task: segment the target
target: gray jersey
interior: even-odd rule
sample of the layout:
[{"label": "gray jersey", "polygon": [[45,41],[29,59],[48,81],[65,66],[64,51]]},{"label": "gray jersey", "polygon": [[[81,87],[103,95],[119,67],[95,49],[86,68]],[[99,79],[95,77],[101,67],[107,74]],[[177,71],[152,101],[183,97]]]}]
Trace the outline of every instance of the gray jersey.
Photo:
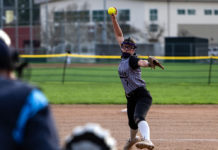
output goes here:
[{"label": "gray jersey", "polygon": [[141,71],[140,67],[139,67],[135,69],[131,68],[129,64],[130,57],[125,59],[123,57],[119,65],[119,70],[118,68],[119,75],[125,91],[127,94],[131,92],[139,87],[145,87],[145,83],[144,80],[141,79]]}]

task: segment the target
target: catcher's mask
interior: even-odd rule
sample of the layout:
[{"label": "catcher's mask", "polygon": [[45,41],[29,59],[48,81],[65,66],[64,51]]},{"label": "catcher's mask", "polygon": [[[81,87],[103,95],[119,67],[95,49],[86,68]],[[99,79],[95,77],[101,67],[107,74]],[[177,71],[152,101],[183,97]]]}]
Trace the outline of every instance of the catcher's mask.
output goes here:
[{"label": "catcher's mask", "polygon": [[9,47],[11,42],[9,37],[4,31],[0,30],[0,69],[3,70],[8,70],[10,71],[14,69],[14,65],[16,61],[17,63],[19,56],[18,58],[18,54],[17,51],[14,50]]},{"label": "catcher's mask", "polygon": [[134,40],[129,37],[130,38],[125,39],[121,44],[121,48],[124,49],[132,49],[136,50],[137,47]]}]

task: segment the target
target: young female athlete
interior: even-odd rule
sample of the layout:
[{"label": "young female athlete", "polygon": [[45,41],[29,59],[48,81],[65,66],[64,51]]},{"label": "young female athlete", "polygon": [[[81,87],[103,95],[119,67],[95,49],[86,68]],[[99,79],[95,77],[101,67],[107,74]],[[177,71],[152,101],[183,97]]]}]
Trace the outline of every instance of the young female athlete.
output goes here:
[{"label": "young female athlete", "polygon": [[[120,78],[124,88],[127,101],[127,111],[130,130],[130,137],[125,146],[124,145],[124,150],[129,150],[136,142],[136,147],[141,149],[146,148],[150,150],[154,149],[154,145],[150,139],[150,130],[147,122],[145,118],[150,107],[152,103],[152,98],[149,92],[146,88],[145,83],[141,78],[141,71],[140,67],[150,67],[154,68],[157,63],[159,64],[157,60],[155,60],[156,64],[152,64],[146,60],[141,60],[136,56],[135,52],[137,47],[134,41],[130,38],[124,39],[122,31],[118,23],[116,18],[116,14],[112,14],[111,17],[113,25],[115,35],[122,52],[121,59],[118,70]],[[141,134],[142,138],[140,139],[137,135],[138,129]]]}]

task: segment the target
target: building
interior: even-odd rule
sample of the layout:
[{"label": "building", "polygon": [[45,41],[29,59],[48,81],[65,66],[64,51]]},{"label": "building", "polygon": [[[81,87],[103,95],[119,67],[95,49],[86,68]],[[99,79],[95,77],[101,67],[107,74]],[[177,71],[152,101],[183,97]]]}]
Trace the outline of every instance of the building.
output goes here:
[{"label": "building", "polygon": [[165,55],[168,56],[207,56],[208,54],[208,39],[192,37],[169,37],[165,38]]},{"label": "building", "polygon": [[11,38],[12,44],[11,46],[15,48],[21,52],[21,53],[25,53],[24,50],[28,53],[33,53],[36,49],[40,47],[40,33],[39,12],[39,5],[34,5],[32,2],[34,1],[26,0],[0,0],[0,28],[7,32]]},{"label": "building", "polygon": [[[65,22],[71,22],[79,24],[80,23],[87,24],[89,30],[95,27],[96,23],[101,23],[104,27],[104,13],[103,9],[114,5],[118,10],[118,16],[122,29],[125,30],[126,36],[133,36],[137,43],[161,43],[162,49],[159,54],[163,56],[164,38],[167,37],[175,37],[179,36],[184,37],[190,36],[206,38],[209,39],[209,44],[214,44],[218,43],[218,0],[90,0],[40,0],[35,0],[35,3],[41,4],[40,8],[41,12],[41,25],[46,34],[52,29],[46,24],[53,23],[55,26],[55,30],[60,32],[62,35],[66,33],[66,26]],[[106,28],[108,34],[112,33],[111,32],[110,28]],[[76,28],[77,33],[79,29],[83,31],[83,28]],[[110,19],[107,15],[106,20]],[[82,16],[82,19],[78,19]],[[114,42],[113,40],[108,42]],[[81,42],[81,40],[76,39]]]}]

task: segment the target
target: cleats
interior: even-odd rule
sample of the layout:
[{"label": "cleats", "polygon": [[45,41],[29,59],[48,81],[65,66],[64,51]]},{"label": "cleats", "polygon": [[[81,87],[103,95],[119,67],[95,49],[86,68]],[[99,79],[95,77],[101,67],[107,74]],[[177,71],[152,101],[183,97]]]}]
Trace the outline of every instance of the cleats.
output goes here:
[{"label": "cleats", "polygon": [[136,145],[137,148],[142,149],[147,148],[149,150],[153,150],[154,149],[154,145],[150,140],[142,139],[140,140],[142,141],[137,142]]},{"label": "cleats", "polygon": [[140,141],[141,141],[139,137],[137,135],[136,138],[134,140],[130,140],[130,138],[126,143],[123,149],[124,150],[128,150],[136,143]]}]

